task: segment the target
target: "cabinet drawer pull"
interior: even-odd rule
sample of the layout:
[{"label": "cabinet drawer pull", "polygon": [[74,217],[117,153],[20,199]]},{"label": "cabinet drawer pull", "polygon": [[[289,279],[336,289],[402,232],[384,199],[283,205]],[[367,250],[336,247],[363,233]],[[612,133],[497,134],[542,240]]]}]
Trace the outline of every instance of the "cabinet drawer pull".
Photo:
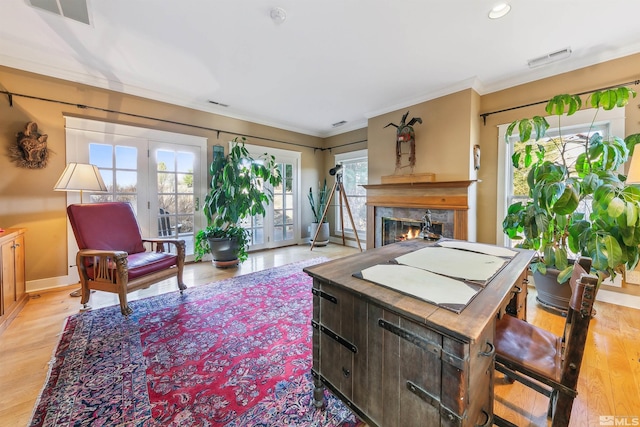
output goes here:
[{"label": "cabinet drawer pull", "polygon": [[512,289],[513,294],[520,294],[522,292],[522,288],[516,285],[515,284],[513,291]]},{"label": "cabinet drawer pull", "polygon": [[481,351],[478,353],[480,356],[491,357],[495,354],[495,346],[491,343],[487,341],[486,344],[489,348],[489,350],[487,351]]},{"label": "cabinet drawer pull", "polygon": [[349,378],[351,374],[351,371],[348,369],[343,367],[342,370],[343,374],[345,378]]}]

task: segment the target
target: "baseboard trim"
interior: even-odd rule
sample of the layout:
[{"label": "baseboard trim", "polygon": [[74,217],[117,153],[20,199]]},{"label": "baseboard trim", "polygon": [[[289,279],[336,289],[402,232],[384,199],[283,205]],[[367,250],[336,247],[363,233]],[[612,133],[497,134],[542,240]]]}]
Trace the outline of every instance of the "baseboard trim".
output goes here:
[{"label": "baseboard trim", "polygon": [[26,284],[26,292],[30,294],[45,291],[53,290],[77,284],[79,286],[79,282],[76,277],[68,276],[57,276],[59,277],[54,277],[29,281]]},{"label": "baseboard trim", "polygon": [[615,292],[603,289],[599,289],[595,300],[617,305],[636,309],[640,309],[640,296],[632,295],[625,293]]}]

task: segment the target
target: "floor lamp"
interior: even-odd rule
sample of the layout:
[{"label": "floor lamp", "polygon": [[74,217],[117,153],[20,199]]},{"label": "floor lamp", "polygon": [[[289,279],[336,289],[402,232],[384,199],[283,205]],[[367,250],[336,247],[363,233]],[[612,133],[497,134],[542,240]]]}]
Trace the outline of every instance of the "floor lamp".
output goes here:
[{"label": "floor lamp", "polygon": [[[97,166],[91,164],[75,163],[68,163],[65,169],[54,187],[54,191],[67,191],[80,192],[80,203],[84,203],[82,197],[85,190],[93,193],[98,192],[106,192],[108,191]],[[82,291],[79,289],[72,292],[70,295],[74,297],[80,297]]]}]

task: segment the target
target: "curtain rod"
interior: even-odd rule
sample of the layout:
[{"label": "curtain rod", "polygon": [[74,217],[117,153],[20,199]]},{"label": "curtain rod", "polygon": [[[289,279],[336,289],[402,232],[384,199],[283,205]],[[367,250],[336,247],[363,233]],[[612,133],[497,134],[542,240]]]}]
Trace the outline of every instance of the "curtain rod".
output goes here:
[{"label": "curtain rod", "polygon": [[[500,110],[480,114],[483,120],[483,124],[486,125],[486,118],[491,115],[503,112],[510,111],[531,106],[547,103],[549,100],[540,101],[521,105]],[[580,96],[598,91],[611,89],[621,86],[636,85],[640,84],[640,80],[635,80],[630,82],[620,84],[582,92],[577,94]]]},{"label": "curtain rod", "polygon": [[361,143],[368,142],[368,139],[363,139],[365,140],[356,141],[342,144],[326,148],[323,150],[328,150],[330,151],[335,148],[338,148],[347,146]]},{"label": "curtain rod", "polygon": [[14,96],[66,105],[76,107],[80,109],[90,109],[104,112],[124,115],[144,119],[156,121],[199,129],[217,132],[217,138],[222,133],[274,142],[302,147],[321,151],[330,150],[331,148],[314,147],[296,143],[258,136],[233,132],[228,131],[221,129],[213,128],[181,122],[158,118],[131,113],[74,103],[29,95],[14,93],[6,91],[0,91],[0,93],[7,94],[10,107],[13,107],[13,98]]}]

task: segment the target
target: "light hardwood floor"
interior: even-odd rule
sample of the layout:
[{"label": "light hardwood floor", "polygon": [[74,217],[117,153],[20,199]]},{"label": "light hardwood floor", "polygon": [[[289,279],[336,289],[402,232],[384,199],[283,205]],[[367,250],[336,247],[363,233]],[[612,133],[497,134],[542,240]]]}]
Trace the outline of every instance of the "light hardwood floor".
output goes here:
[{"label": "light hardwood floor", "polygon": [[[640,311],[598,302],[596,306],[597,314],[592,322],[579,385],[579,395],[574,405],[571,426],[600,426],[600,416],[610,415],[640,419]],[[30,419],[33,407],[46,379],[49,361],[56,346],[66,317],[78,312],[80,306],[79,299],[70,297],[69,292],[78,286],[73,286],[64,289],[32,295],[25,307],[0,337],[0,427],[25,426]],[[189,264],[185,270],[185,282],[189,286],[196,286],[238,275],[315,257],[337,258],[357,252],[357,249],[331,244],[325,247],[317,247],[310,251],[308,246],[297,246],[253,253],[238,269],[215,269],[208,263]],[[521,426],[546,426],[546,399],[517,384],[505,385],[501,378],[496,378],[496,400],[495,411]],[[535,290],[530,290],[527,320],[557,333],[562,330],[564,318],[540,308],[535,301]],[[128,295],[131,300],[177,290],[175,281],[169,280]],[[91,296],[92,307],[97,308],[118,303],[115,295],[97,292]]]}]

